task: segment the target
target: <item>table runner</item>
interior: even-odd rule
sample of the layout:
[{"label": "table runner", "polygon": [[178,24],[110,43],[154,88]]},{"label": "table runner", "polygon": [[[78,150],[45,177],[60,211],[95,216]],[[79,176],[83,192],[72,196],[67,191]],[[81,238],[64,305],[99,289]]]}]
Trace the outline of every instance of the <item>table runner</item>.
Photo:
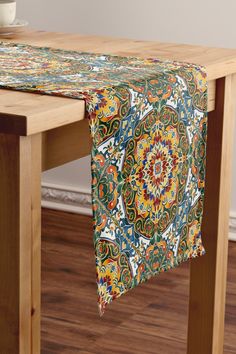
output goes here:
[{"label": "table runner", "polygon": [[0,44],[0,87],[4,88],[62,96],[85,100],[92,141],[91,157],[93,218],[99,309],[102,315],[107,304],[154,275],[174,267],[183,261],[205,253],[201,238],[201,226],[203,210],[207,128],[207,84],[205,68],[192,64],[150,58],[146,59],[70,51],[4,42]]}]

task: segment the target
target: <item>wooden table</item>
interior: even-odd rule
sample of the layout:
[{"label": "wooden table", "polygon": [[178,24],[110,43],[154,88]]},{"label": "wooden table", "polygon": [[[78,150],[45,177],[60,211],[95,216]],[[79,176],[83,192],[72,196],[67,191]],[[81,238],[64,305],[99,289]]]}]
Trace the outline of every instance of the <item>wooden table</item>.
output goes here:
[{"label": "wooden table", "polygon": [[[83,101],[14,91],[0,90],[0,280],[0,354],[40,354],[40,320],[41,220],[41,172],[79,158],[90,153],[90,141],[88,124],[84,117],[85,107]],[[236,68],[236,50],[211,48],[195,46],[76,35],[38,31],[27,31],[11,41],[75,50],[172,59],[197,63],[206,66],[208,74],[209,92],[208,106],[209,116],[206,187],[203,229],[203,241],[208,254],[191,262],[191,272],[188,335],[188,354],[223,354],[223,348],[228,236],[230,186],[232,158],[234,112],[233,103],[236,99],[234,88]]]}]

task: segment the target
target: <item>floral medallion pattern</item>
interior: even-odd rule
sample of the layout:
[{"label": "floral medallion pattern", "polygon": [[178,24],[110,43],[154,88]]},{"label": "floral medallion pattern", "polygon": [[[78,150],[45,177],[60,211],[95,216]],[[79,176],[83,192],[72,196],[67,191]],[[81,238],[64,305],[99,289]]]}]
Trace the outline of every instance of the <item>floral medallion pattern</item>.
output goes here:
[{"label": "floral medallion pattern", "polygon": [[68,97],[85,100],[92,139],[92,187],[94,226],[94,240],[96,259],[99,310],[103,313],[106,305],[140,283],[145,281],[154,275],[174,267],[186,260],[205,253],[201,238],[201,225],[203,209],[206,151],[207,123],[207,80],[204,68],[191,64],[150,58],[146,59],[77,52],[48,48],[40,48],[22,44],[0,43],[0,87]]},{"label": "floral medallion pattern", "polygon": [[176,207],[187,178],[187,143],[184,149],[183,143],[186,136],[186,131],[184,126],[179,124],[178,115],[174,109],[164,106],[159,114],[150,113],[142,119],[135,130],[134,137],[128,141],[123,167],[123,174],[124,184],[122,192],[126,211],[129,222],[134,224],[135,231],[148,238],[152,238],[155,235],[161,235],[172,220],[176,212]]}]

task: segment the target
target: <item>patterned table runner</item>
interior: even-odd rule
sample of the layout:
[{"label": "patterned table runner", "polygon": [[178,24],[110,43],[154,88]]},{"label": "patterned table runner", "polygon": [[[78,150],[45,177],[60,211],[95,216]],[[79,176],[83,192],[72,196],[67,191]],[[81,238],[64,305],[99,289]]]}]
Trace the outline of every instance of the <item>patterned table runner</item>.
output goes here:
[{"label": "patterned table runner", "polygon": [[92,139],[92,196],[94,223],[94,243],[95,247],[99,308],[102,315],[107,304],[154,275],[174,267],[187,259],[205,254],[201,238],[201,227],[203,207],[206,151],[207,121],[207,82],[204,68],[193,64],[154,59],[145,59],[78,52],[47,48],[40,48],[22,44],[0,43],[0,87],[69,97],[85,100]]}]

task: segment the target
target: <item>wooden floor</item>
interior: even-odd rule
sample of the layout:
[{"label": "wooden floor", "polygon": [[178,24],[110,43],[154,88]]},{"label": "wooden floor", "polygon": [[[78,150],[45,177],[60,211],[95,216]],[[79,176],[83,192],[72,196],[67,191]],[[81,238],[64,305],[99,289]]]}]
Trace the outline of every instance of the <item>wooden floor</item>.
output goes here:
[{"label": "wooden floor", "polygon": [[[185,354],[186,350],[189,268],[188,261],[177,269],[162,274],[131,291],[109,307],[103,317],[99,319],[96,303],[96,294],[94,253],[92,239],[92,222],[90,217],[83,216],[55,211],[43,210],[42,279],[42,314],[42,354],[69,354],[73,353],[94,354]],[[229,246],[229,262],[227,296],[225,346],[224,354],[236,354],[236,243],[231,242]]]}]

